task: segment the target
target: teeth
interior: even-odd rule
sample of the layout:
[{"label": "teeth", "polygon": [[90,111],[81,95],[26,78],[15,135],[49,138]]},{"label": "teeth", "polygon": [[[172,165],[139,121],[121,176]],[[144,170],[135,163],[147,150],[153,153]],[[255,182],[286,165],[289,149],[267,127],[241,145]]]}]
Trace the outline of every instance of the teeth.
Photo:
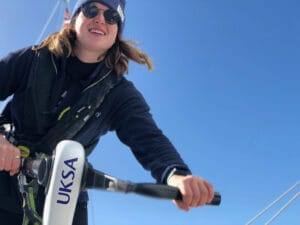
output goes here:
[{"label": "teeth", "polygon": [[99,30],[94,29],[90,29],[90,32],[95,33],[102,35],[104,35],[104,32],[103,32]]}]

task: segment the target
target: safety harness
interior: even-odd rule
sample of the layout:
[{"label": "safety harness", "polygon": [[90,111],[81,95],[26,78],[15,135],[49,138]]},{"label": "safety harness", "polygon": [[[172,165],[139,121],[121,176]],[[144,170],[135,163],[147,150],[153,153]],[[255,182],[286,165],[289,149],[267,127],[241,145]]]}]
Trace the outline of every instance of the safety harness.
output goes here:
[{"label": "safety harness", "polygon": [[30,221],[33,225],[41,225],[42,223],[42,219],[40,215],[38,213],[36,207],[36,198],[38,191],[39,185],[37,179],[33,179],[32,178],[30,182],[27,182],[27,179],[29,179],[25,174],[21,173],[20,173],[18,177],[19,179],[19,188],[23,198],[23,206],[22,204],[23,210],[23,224],[21,225],[28,225]]},{"label": "safety harness", "polygon": [[[59,115],[56,123],[38,142],[34,143],[18,137],[16,141],[10,131],[6,134],[10,137],[10,141],[17,145],[21,151],[22,159],[31,156],[33,152],[42,152],[48,155],[52,155],[52,152],[59,141],[67,139],[72,139],[85,125],[88,121],[95,113],[102,103],[105,97],[114,86],[119,82],[120,78],[112,69],[96,67],[98,68],[93,72],[99,74],[98,79],[83,90],[79,99],[73,106],[69,106],[63,109]],[[42,127],[38,124],[43,124],[47,118],[46,113],[54,82],[58,75],[53,54],[46,49],[43,49],[36,52],[30,74],[27,87],[25,91],[24,118],[25,127],[31,127],[38,132],[42,132]],[[19,175],[19,188],[23,198],[23,208],[24,214],[23,225],[28,225],[29,222],[35,225],[40,225],[42,220],[37,211],[35,202],[39,186],[37,179],[28,178],[25,171],[21,171]],[[9,102],[4,111],[9,111]]]},{"label": "safety harness", "polygon": [[[83,128],[86,123],[95,113],[97,108],[99,108],[108,92],[119,82],[120,78],[114,71],[103,66],[104,67],[97,67],[94,73],[100,74],[99,79],[94,82],[81,91],[80,99],[72,106],[68,106],[63,109],[59,115],[56,123],[38,142],[32,143],[22,138],[18,138],[18,145],[25,156],[31,152],[43,152],[47,154],[52,154],[53,149],[60,140],[67,139],[71,139]],[[48,67],[49,65],[53,65],[55,60],[53,55],[48,50],[42,50],[37,52],[25,95],[24,113],[25,113],[24,120],[25,127],[32,129],[33,122],[37,133],[43,133],[43,127],[39,125],[44,123],[48,119],[47,112],[49,111],[48,107],[48,103],[50,99],[53,84],[58,75],[55,66]],[[61,62],[61,64],[65,64],[65,62]]]}]

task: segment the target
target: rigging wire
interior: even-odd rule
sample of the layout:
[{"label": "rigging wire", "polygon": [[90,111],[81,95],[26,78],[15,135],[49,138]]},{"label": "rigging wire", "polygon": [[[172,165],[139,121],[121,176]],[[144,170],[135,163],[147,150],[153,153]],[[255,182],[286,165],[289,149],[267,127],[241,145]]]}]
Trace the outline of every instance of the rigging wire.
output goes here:
[{"label": "rigging wire", "polygon": [[300,192],[297,193],[285,204],[268,220],[265,224],[266,225],[268,225],[278,217],[285,209],[289,206],[299,197],[300,197]]},{"label": "rigging wire", "polygon": [[43,28],[35,43],[36,45],[40,43],[43,36],[50,23],[54,16],[60,4],[60,1],[62,0],[58,0],[53,9],[47,21],[46,22],[46,23]]},{"label": "rigging wire", "polygon": [[[259,213],[246,223],[246,225],[250,225],[251,224],[261,216],[268,210],[277,203],[283,198],[287,195],[293,190],[300,185],[300,181],[298,181],[293,185],[286,191],[277,198],[266,207],[262,210]],[[299,197],[299,191],[297,194],[290,199],[290,201],[289,201],[264,225],[267,225],[271,223],[276,217],[294,201]]]},{"label": "rigging wire", "polygon": [[53,18],[57,11],[61,3],[62,4],[63,2],[64,6],[64,18],[63,25],[65,25],[69,23],[71,18],[71,16],[69,8],[69,4],[70,0],[57,0],[57,1],[48,18],[44,26],[35,43],[37,46],[40,43],[49,25],[53,19]]}]

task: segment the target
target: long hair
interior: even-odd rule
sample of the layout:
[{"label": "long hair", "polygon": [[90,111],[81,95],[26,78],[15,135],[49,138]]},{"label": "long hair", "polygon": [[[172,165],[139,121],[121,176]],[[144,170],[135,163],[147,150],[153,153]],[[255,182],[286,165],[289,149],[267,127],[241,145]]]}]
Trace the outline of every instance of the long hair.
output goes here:
[{"label": "long hair", "polygon": [[[130,60],[142,65],[146,65],[150,71],[153,70],[153,67],[151,59],[149,56],[137,48],[134,41],[124,40],[121,33],[119,31],[114,45],[108,50],[104,59],[105,65],[109,68],[115,70],[118,75],[123,75],[126,73],[128,73],[129,61]],[[76,34],[73,29],[77,15],[71,21],[69,25],[63,27],[60,32],[55,32],[51,34],[44,40],[42,44],[36,47],[33,47],[33,50],[38,50],[47,47],[56,57],[60,57],[66,55],[68,58],[73,52],[73,48],[75,45],[76,38]]]}]

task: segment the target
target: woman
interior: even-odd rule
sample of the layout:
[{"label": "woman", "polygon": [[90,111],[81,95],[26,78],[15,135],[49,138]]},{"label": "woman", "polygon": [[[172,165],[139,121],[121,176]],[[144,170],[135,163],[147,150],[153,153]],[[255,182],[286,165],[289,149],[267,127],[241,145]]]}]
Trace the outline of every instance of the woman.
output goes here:
[{"label": "woman", "polygon": [[[129,59],[146,66],[151,70],[152,66],[150,58],[121,37],[125,20],[124,12],[125,0],[78,0],[70,24],[58,32],[51,35],[39,46],[19,50],[10,54],[0,61],[0,99],[3,100],[13,94],[13,99],[3,112],[2,119],[11,123],[14,128],[9,132],[4,133],[0,137],[0,224],[21,224],[22,218],[21,201],[16,185],[16,177],[20,168],[20,158],[34,155],[41,150],[40,146],[50,146],[47,151],[44,147],[42,152],[48,153],[59,140],[67,137],[79,141],[85,148],[88,154],[92,151],[101,136],[110,131],[115,131],[122,142],[129,146],[135,156],[145,169],[150,170],[157,183],[164,183],[178,187],[183,195],[183,201],[173,201],[179,208],[187,211],[192,207],[198,207],[210,202],[213,197],[214,191],[212,185],[204,179],[192,175],[188,167],[183,161],[173,146],[156,125],[142,96],[124,76],[127,72]],[[87,224],[86,193],[81,193],[73,224]],[[89,119],[83,123],[79,130],[72,133],[74,123],[68,125],[63,133],[60,125],[71,121],[65,118],[77,117],[83,111],[92,111],[88,114]],[[42,212],[43,194],[37,196],[39,206],[37,211]],[[52,136],[57,136],[57,138],[52,140]],[[95,106],[93,99],[97,99]]]}]

